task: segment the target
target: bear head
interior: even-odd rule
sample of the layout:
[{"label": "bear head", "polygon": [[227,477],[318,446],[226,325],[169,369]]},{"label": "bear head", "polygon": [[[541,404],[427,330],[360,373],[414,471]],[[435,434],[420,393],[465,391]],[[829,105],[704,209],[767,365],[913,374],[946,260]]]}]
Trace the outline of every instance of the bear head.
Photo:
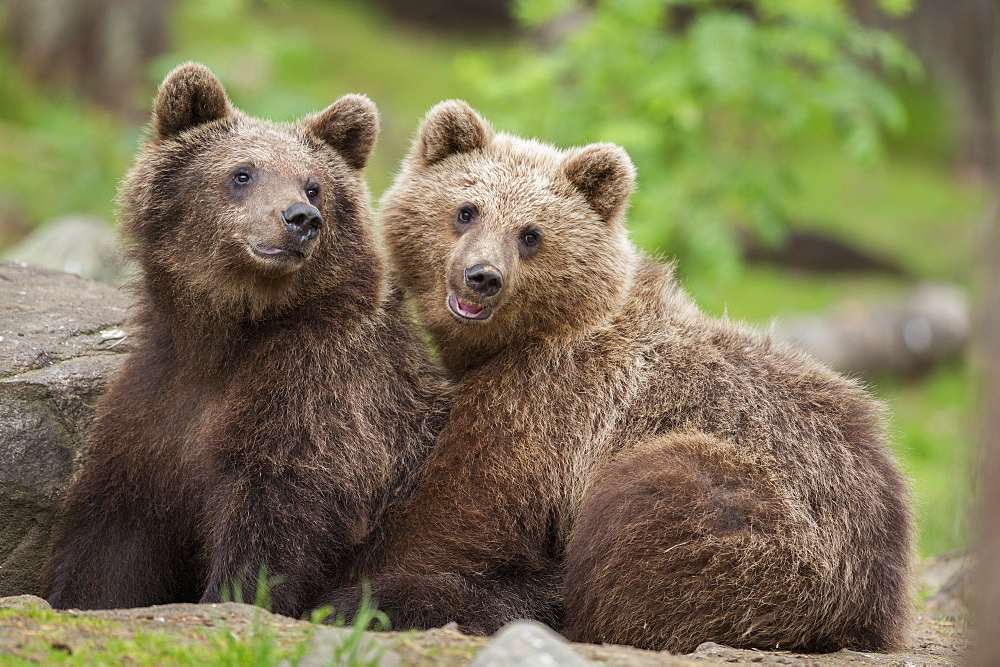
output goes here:
[{"label": "bear head", "polygon": [[622,305],[634,272],[635,254],[622,221],[634,185],[635,169],[623,148],[605,142],[566,150],[497,132],[464,102],[453,100],[440,103],[429,112],[395,182],[381,202],[381,219],[397,279],[414,299],[421,316],[450,367],[467,366],[505,346],[523,343],[529,337],[577,336],[608,320]]},{"label": "bear head", "polygon": [[151,293],[190,313],[209,308],[218,316],[255,319],[268,316],[336,290],[356,292],[352,297],[380,300],[382,269],[371,234],[368,192],[361,175],[378,134],[378,111],[364,95],[346,95],[324,110],[293,124],[273,123],[249,117],[231,105],[219,80],[204,66],[190,62],[173,70],[160,85],[145,146],[123,184],[119,196],[123,232]]}]

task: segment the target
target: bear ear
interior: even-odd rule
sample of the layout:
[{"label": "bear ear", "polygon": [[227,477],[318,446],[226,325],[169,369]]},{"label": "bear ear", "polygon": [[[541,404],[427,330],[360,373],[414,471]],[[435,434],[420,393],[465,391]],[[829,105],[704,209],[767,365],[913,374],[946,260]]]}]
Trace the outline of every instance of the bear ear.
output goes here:
[{"label": "bear ear", "polygon": [[603,220],[610,221],[621,213],[634,189],[635,179],[635,167],[624,149],[614,144],[606,143],[595,143],[573,151],[563,160],[563,172],[571,183],[582,192],[587,201]]},{"label": "bear ear", "polygon": [[187,63],[179,66],[169,73],[160,86],[154,105],[153,120],[153,129],[157,140],[163,140],[174,136],[187,129],[225,117],[232,111],[221,83],[206,66],[196,63]]},{"label": "bear ear", "polygon": [[349,94],[343,96],[325,110],[302,121],[306,132],[326,143],[343,156],[349,165],[356,170],[364,168],[373,150],[379,131],[379,114],[375,105],[367,96],[356,94]]},{"label": "bear ear", "polygon": [[412,153],[426,166],[433,164],[453,154],[469,152],[484,147],[492,141],[495,132],[488,122],[483,119],[463,100],[446,100],[435,105],[427,114],[421,124],[418,138]]}]

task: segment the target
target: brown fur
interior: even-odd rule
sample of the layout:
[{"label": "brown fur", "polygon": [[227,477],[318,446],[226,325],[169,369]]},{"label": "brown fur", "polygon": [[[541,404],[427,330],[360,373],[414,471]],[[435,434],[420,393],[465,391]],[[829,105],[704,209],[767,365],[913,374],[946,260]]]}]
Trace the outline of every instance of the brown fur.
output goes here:
[{"label": "brown fur", "polygon": [[[377,111],[367,98],[348,94],[324,111],[290,126],[255,120],[231,107],[219,81],[204,67],[190,63],[173,70],[159,90],[148,142],[121,188],[122,227],[140,271],[132,330],[137,345],[101,401],[89,439],[89,455],[66,500],[64,525],[47,568],[45,594],[54,607],[126,607],[178,601],[220,601],[227,588],[253,601],[260,567],[282,580],[270,590],[274,611],[296,616],[315,606],[318,591],[359,581],[387,530],[445,416],[449,386],[431,364],[404,317],[400,298],[389,288],[371,231],[367,190],[360,175],[378,131]],[[284,225],[282,215],[295,205],[313,206],[323,220],[312,239]],[[235,181],[239,169],[252,177],[245,186]]]},{"label": "brown fur", "polygon": [[[419,490],[383,573],[372,580],[373,593],[398,627],[424,627],[454,620],[466,631],[488,633],[520,615],[560,624],[572,640],[631,644],[647,648],[689,651],[705,640],[738,646],[815,650],[888,648],[905,641],[911,614],[910,587],[911,527],[906,485],[884,441],[881,408],[859,385],[748,328],[703,315],[672,277],[672,268],[637,254],[621,222],[635,172],[624,150],[603,144],[568,151],[495,132],[464,103],[450,100],[430,111],[400,175],[383,200],[382,217],[395,269],[447,362],[460,378],[459,396],[430,457]],[[502,288],[495,294],[478,293],[465,270],[480,265],[502,273]],[[463,299],[471,321],[452,313],[451,294]],[[350,603],[357,595],[341,591],[333,602]]]}]

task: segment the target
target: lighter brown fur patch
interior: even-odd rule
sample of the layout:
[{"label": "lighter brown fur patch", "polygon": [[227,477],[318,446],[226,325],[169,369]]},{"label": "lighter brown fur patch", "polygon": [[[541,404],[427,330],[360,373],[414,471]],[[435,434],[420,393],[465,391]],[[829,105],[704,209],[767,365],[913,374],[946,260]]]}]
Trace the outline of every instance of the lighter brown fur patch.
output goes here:
[{"label": "lighter brown fur patch", "polygon": [[[450,102],[430,110],[398,178],[383,199],[381,213],[395,273],[409,293],[449,368],[460,378],[459,394],[383,572],[372,580],[373,593],[398,627],[428,627],[455,619],[466,632],[489,633],[521,615],[545,620],[576,641],[621,643],[684,652],[707,640],[735,646],[808,650],[885,649],[905,642],[911,618],[912,525],[906,484],[885,441],[882,408],[858,385],[747,327],[705,316],[675,282],[672,267],[643,257],[629,242],[622,221],[635,170],[622,149],[605,144],[564,151],[530,140],[495,133],[469,108]],[[461,324],[444,309],[446,290],[460,288],[452,255],[475,233],[477,259],[493,261],[526,225],[538,226],[544,242],[537,254],[504,265],[504,295],[494,317],[478,325]],[[481,215],[465,227],[452,219],[460,202],[474,203]],[[465,141],[476,122],[491,140]],[[426,143],[436,146],[435,161],[426,160]],[[334,601],[352,600],[341,591]]]}]

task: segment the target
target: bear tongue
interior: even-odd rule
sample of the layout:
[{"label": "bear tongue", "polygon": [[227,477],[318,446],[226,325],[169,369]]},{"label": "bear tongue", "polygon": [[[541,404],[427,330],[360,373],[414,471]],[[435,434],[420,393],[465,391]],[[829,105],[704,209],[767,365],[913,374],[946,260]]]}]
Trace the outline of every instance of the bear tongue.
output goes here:
[{"label": "bear tongue", "polygon": [[483,307],[473,303],[465,301],[455,296],[455,304],[459,313],[468,317],[475,317],[483,311]]}]

